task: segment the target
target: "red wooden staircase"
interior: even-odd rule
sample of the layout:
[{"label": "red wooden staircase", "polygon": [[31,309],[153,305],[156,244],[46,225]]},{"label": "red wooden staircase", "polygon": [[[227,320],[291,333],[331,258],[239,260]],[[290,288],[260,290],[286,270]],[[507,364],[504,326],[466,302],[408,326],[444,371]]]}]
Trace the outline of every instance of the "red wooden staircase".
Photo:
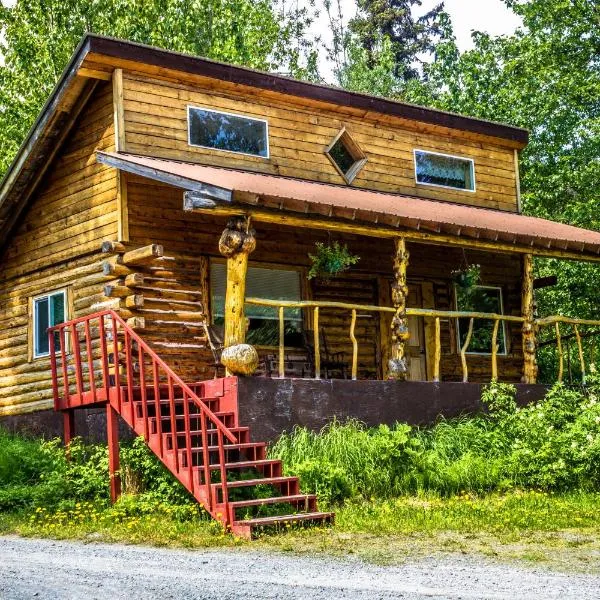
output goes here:
[{"label": "red wooden staircase", "polygon": [[118,414],[138,435],[143,436],[148,446],[181,483],[212,516],[235,534],[250,538],[260,529],[297,524],[322,524],[333,522],[334,513],[318,512],[315,495],[300,494],[298,478],[283,476],[281,460],[266,459],[266,443],[251,441],[249,429],[238,424],[236,377],[186,384],[115,311],[104,311],[57,325],[49,329],[55,410],[64,412],[65,442],[69,443],[73,430],[73,413],[76,408],[106,405],[112,499],[116,500],[120,493],[118,450]]}]

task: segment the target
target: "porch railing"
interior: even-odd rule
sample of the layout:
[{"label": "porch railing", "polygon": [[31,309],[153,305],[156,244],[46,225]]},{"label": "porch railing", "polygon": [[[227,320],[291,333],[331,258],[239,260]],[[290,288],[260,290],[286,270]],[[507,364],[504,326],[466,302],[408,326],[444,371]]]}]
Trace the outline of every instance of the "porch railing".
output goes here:
[{"label": "porch railing", "polygon": [[[395,309],[391,307],[357,304],[329,301],[290,301],[253,298],[247,298],[245,303],[277,309],[279,326],[278,361],[278,374],[280,378],[285,377],[285,309],[312,309],[313,318],[315,378],[319,379],[321,372],[321,356],[319,326],[320,309],[336,309],[342,311],[350,311],[349,339],[352,345],[352,358],[351,373],[353,381],[357,379],[358,371],[358,341],[355,330],[358,311],[367,312],[395,314]],[[475,320],[492,321],[491,349],[490,356],[492,380],[498,380],[498,336],[501,323],[518,323],[523,325],[527,319],[523,316],[507,315],[470,311],[447,311],[417,308],[406,308],[407,317],[420,317],[434,321],[433,381],[440,382],[441,348],[441,319],[470,319],[463,345],[459,349],[463,382],[468,382],[468,367],[467,356],[472,340]],[[582,338],[579,327],[584,326],[600,328],[600,320],[580,319],[557,315],[533,320],[537,332],[546,327],[554,327],[558,358],[558,381],[562,381],[564,374],[564,355],[560,324],[570,325],[576,338],[583,383],[586,376]]]}]

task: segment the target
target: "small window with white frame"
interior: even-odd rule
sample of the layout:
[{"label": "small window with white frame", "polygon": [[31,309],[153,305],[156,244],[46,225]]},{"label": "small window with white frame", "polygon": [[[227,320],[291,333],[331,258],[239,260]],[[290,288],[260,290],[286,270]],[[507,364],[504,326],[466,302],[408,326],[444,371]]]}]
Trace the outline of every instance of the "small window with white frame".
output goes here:
[{"label": "small window with white frame", "polygon": [[[39,296],[32,299],[32,323],[33,327],[32,338],[33,350],[32,355],[34,359],[49,356],[50,352],[49,339],[47,329],[63,322],[67,319],[67,292],[63,289]],[[54,343],[55,349],[58,350],[60,346],[58,336],[55,336]]]},{"label": "small window with white frame", "polygon": [[[503,314],[503,306],[502,291],[501,287],[479,285],[465,288],[455,284],[455,294],[457,310],[461,311]],[[494,321],[490,319],[474,319],[472,335],[466,354],[491,354]],[[459,349],[464,346],[468,333],[470,318],[457,318],[457,340]],[[504,321],[502,321],[498,329],[497,340],[498,354],[507,354],[506,335]]]},{"label": "small window with white frame", "polygon": [[220,150],[265,158],[269,158],[268,121],[261,119],[199,107],[188,106],[188,143],[192,146]]},{"label": "small window with white frame", "polygon": [[472,192],[476,192],[474,163],[473,159],[414,149],[415,174],[417,184],[434,186]]}]

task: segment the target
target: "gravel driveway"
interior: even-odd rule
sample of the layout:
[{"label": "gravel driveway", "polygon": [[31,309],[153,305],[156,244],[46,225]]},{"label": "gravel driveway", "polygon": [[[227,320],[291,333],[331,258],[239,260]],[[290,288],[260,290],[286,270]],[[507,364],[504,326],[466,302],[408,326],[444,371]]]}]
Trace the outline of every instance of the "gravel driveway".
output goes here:
[{"label": "gravel driveway", "polygon": [[600,577],[575,574],[555,574],[540,570],[493,564],[473,557],[431,558],[392,567],[380,567],[353,560],[299,557],[237,550],[185,551],[132,546],[68,542],[0,537],[0,599],[5,600],[33,598],[49,599],[220,599],[295,599],[310,600],[331,599],[366,600],[398,598],[501,599],[600,599]]}]

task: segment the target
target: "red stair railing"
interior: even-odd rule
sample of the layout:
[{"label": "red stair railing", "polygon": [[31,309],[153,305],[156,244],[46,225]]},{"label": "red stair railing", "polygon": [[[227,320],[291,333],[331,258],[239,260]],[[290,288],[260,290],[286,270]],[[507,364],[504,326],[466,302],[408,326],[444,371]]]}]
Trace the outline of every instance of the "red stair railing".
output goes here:
[{"label": "red stair railing", "polygon": [[[222,482],[227,482],[225,442],[237,443],[236,437],[200,398],[150,347],[115,311],[107,310],[69,321],[48,329],[54,402],[56,410],[66,410],[85,405],[108,402],[151,446],[161,460],[216,519],[229,526],[228,494],[227,485],[222,485],[222,502],[211,493],[211,469],[219,470]],[[194,473],[190,401],[199,410],[192,418],[199,419],[202,436],[201,452],[204,482],[199,474],[197,482]],[[171,449],[166,447],[162,429],[161,392],[167,386],[171,436]],[[156,414],[156,437],[152,445],[148,409],[148,390],[152,390]],[[217,437],[218,468],[211,460],[208,438],[208,422]],[[181,465],[177,433],[185,433],[185,468]],[[175,388],[182,391],[183,415],[176,415]],[[134,406],[135,394],[139,390],[142,416],[137,414]],[[184,431],[177,430],[176,421],[183,417]],[[112,351],[108,347],[112,337]],[[83,343],[80,336],[80,328],[83,334]],[[150,382],[146,379],[149,372]]]}]

